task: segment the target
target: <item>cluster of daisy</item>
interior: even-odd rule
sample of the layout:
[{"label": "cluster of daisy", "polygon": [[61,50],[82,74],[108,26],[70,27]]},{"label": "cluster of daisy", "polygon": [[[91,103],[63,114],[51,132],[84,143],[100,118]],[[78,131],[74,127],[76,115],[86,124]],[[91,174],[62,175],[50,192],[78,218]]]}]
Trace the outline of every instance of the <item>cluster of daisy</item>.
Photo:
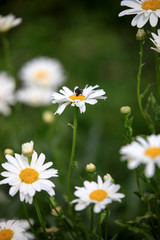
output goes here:
[{"label": "cluster of daisy", "polygon": [[[11,110],[10,106],[14,104],[17,101],[24,103],[33,107],[36,107],[46,105],[51,105],[51,95],[52,91],[56,91],[62,84],[66,78],[62,64],[58,60],[47,57],[41,57],[37,57],[25,63],[20,70],[18,74],[19,79],[22,81],[22,86],[19,90],[15,92],[15,79],[6,72],[0,72],[0,82],[1,86],[0,93],[0,113],[6,116],[10,114]],[[5,32],[18,25],[22,22],[22,18],[15,18],[14,14],[10,14],[6,16],[0,16],[0,32],[4,33]]]}]

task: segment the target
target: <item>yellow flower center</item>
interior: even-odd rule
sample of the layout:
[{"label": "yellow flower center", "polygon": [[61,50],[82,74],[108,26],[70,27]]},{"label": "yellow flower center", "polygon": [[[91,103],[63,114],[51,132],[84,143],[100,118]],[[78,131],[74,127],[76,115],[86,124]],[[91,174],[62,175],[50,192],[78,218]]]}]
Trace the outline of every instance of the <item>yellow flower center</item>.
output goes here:
[{"label": "yellow flower center", "polygon": [[31,168],[27,168],[23,170],[22,170],[19,175],[20,178],[22,182],[29,184],[33,183],[38,180],[39,174],[37,171]]},{"label": "yellow flower center", "polygon": [[81,94],[77,96],[75,94],[68,97],[70,98],[70,99],[75,102],[77,100],[81,101],[85,99],[85,96]]},{"label": "yellow flower center", "polygon": [[155,10],[160,9],[160,0],[147,0],[142,3],[142,8],[146,10],[150,10],[157,11]]},{"label": "yellow flower center", "polygon": [[145,155],[150,156],[148,157],[154,158],[160,156],[160,147],[151,147],[145,150]]},{"label": "yellow flower center", "polygon": [[2,229],[4,230],[0,230],[0,240],[11,240],[14,234],[14,232],[10,229]]},{"label": "yellow flower center", "polygon": [[37,81],[46,80],[48,78],[48,74],[49,74],[47,70],[42,70],[44,69],[40,70],[34,73],[34,79]]},{"label": "yellow flower center", "polygon": [[101,201],[105,199],[108,195],[109,194],[105,191],[100,189],[93,191],[89,196],[91,200],[95,200],[100,202]]}]

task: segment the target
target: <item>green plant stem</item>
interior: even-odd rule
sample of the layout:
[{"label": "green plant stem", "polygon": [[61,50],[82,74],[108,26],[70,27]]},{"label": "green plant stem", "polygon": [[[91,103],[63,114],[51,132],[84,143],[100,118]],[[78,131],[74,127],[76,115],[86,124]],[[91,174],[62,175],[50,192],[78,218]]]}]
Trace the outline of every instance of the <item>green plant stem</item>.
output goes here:
[{"label": "green plant stem", "polygon": [[90,240],[92,239],[92,236],[94,224],[94,216],[93,207],[92,205],[90,211],[91,209],[91,215],[90,228]]},{"label": "green plant stem", "polygon": [[101,223],[101,213],[99,213],[98,225],[99,235],[99,240],[103,239],[102,238],[102,234]]},{"label": "green plant stem", "polygon": [[109,215],[110,209],[109,211],[109,206],[107,206],[106,211],[105,224],[105,240],[107,240],[108,231],[108,227]]},{"label": "green plant stem", "polygon": [[41,213],[37,200],[35,196],[34,195],[33,202],[34,200],[34,204],[37,214],[38,218],[42,228],[44,234],[46,239],[47,240],[49,239],[46,231],[45,224],[43,220],[43,218],[41,214]]},{"label": "green plant stem", "polygon": [[142,69],[143,65],[142,61],[143,55],[143,40],[141,40],[140,43],[140,50],[139,54],[140,54],[139,64],[139,68],[137,78],[138,82],[137,80],[137,95],[139,108],[142,115],[147,122],[145,114],[142,107],[142,100],[140,91],[141,83]]},{"label": "green plant stem", "polygon": [[[157,93],[159,103],[160,101],[160,65],[159,56],[158,52],[154,51],[155,62],[156,66],[155,69],[156,67],[156,76],[157,88]],[[154,27],[153,26],[152,30],[156,35],[157,33],[156,32],[156,28]]]},{"label": "green plant stem", "polygon": [[6,65],[8,69],[8,70],[12,76],[14,76],[12,64],[10,53],[9,42],[4,32],[3,34],[2,32],[1,36],[4,52],[4,54]]},{"label": "green plant stem", "polygon": [[155,129],[153,124],[152,123],[150,119],[150,117],[146,112],[146,115],[143,109],[142,104],[141,89],[140,91],[141,87],[141,82],[142,72],[143,62],[142,64],[143,53],[143,42],[141,39],[140,44],[140,50],[139,54],[140,54],[139,64],[139,68],[137,78],[137,95],[139,108],[142,115],[145,120],[147,125],[148,125],[149,128],[152,133],[155,133]]},{"label": "green plant stem", "polygon": [[[70,203],[71,198],[70,197],[71,178],[71,175],[73,164],[75,154],[76,140],[77,129],[78,119],[78,107],[74,107],[74,119],[73,130],[73,134],[72,147],[70,159],[69,163],[68,176],[67,190],[68,198],[68,203]],[[69,204],[69,209],[71,209],[71,205]]]},{"label": "green plant stem", "polygon": [[22,203],[23,207],[26,218],[29,224],[31,230],[34,235],[36,240],[37,240],[37,237],[36,232],[35,232],[30,220],[29,215],[27,210],[26,205],[23,201]]},{"label": "green plant stem", "polygon": [[136,176],[136,180],[139,192],[142,198],[144,196],[140,183],[140,176],[139,169],[135,169]]}]

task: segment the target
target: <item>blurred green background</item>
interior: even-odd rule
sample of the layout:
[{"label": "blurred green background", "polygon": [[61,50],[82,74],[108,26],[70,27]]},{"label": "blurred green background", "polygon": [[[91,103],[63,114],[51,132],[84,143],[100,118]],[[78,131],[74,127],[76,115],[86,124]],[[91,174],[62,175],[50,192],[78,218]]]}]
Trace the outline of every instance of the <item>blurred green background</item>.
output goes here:
[{"label": "blurred green background", "polygon": [[[11,54],[16,73],[25,62],[37,56],[47,56],[59,59],[64,66],[67,76],[66,85],[72,89],[77,85],[83,88],[86,84],[93,85],[97,84],[106,91],[107,101],[100,100],[95,106],[87,105],[87,111],[83,114],[79,114],[76,158],[79,168],[74,168],[72,176],[72,190],[76,185],[81,187],[84,179],[86,179],[85,166],[91,162],[97,166],[97,174],[102,176],[109,173],[121,187],[120,191],[126,195],[121,204],[114,203],[111,207],[111,212],[109,232],[110,236],[119,231],[119,239],[141,239],[141,235],[134,237],[133,233],[116,225],[114,221],[119,218],[126,220],[133,219],[138,215],[143,214],[143,209],[134,193],[137,189],[134,177],[134,171],[128,170],[126,164],[120,161],[119,148],[126,143],[124,138],[125,130],[123,126],[124,117],[120,113],[120,107],[128,104],[132,108],[134,136],[141,134],[149,134],[149,130],[145,124],[138,107],[136,93],[136,81],[139,59],[139,43],[135,38],[137,29],[130,26],[132,16],[118,18],[118,13],[124,9],[120,5],[120,1],[94,0],[79,0],[75,1],[51,0],[40,1],[36,0],[9,0],[0,0],[0,14],[5,15],[12,13],[17,17],[23,17],[23,23],[11,30],[7,34],[10,44]],[[54,121],[50,126],[42,121],[42,114],[44,110],[49,109],[55,112],[57,105],[52,105],[48,107],[32,108],[25,105],[17,104],[13,109],[11,116],[7,117],[0,115],[0,159],[1,163],[5,161],[3,153],[5,148],[11,148],[20,153],[22,143],[33,140],[35,149],[39,154],[43,152],[46,156],[47,161],[54,161],[54,168],[59,169],[59,178],[55,179],[56,189],[56,201],[63,205],[66,192],[66,186],[67,170],[72,140],[72,130],[68,123],[73,123],[73,108],[68,106],[61,116],[56,115]],[[9,186],[1,186],[0,209],[0,218],[24,217],[23,210],[20,205],[18,193],[14,198],[8,196]],[[155,79],[154,66],[154,54],[150,51],[151,42],[146,40],[144,61],[148,67],[144,68],[142,89]],[[51,226],[53,220],[50,215],[49,206],[45,207],[46,202],[38,194],[45,215]],[[7,70],[4,60],[2,45],[0,42],[0,70]],[[32,215],[33,211],[32,206],[28,206]]]}]

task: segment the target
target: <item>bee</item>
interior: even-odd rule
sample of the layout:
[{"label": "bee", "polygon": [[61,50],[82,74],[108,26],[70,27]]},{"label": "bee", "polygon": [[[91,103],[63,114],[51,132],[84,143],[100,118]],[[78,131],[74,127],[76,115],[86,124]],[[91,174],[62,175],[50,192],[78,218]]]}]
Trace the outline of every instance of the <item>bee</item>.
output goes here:
[{"label": "bee", "polygon": [[78,87],[78,88],[75,89],[76,96],[78,96],[83,93],[83,89],[82,89]]}]

